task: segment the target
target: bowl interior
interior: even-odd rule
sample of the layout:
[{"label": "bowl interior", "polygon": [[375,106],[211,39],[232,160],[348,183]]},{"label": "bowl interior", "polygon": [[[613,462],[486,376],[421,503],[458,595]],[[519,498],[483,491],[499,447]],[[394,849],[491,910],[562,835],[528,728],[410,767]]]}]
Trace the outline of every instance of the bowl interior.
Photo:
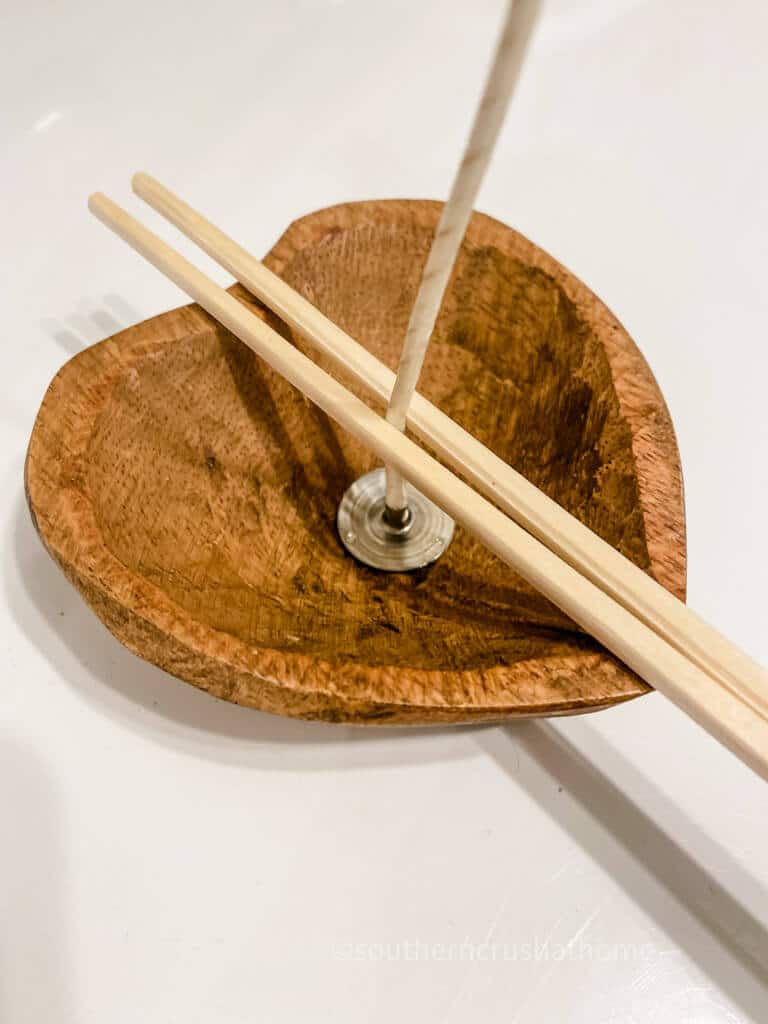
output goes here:
[{"label": "bowl interior", "polygon": [[[446,555],[430,569],[409,574],[387,575],[360,566],[345,553],[335,532],[335,512],[345,487],[376,463],[359,445],[225,331],[210,323],[133,361],[119,379],[92,432],[85,461],[87,489],[105,545],[121,563],[162,590],[195,621],[257,647],[300,652],[327,662],[420,669],[481,669],[601,648],[461,528]],[[650,567],[629,426],[622,417],[605,348],[554,278],[493,246],[465,244],[427,359],[419,390],[644,569]],[[296,251],[280,274],[329,316],[394,369],[432,232],[427,226],[372,224],[329,233]]]}]

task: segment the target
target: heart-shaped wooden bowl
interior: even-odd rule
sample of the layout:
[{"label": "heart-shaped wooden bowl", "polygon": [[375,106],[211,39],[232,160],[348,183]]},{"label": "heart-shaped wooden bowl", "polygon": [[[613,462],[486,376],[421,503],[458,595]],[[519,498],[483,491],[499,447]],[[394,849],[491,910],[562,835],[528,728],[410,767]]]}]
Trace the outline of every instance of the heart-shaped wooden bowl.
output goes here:
[{"label": "heart-shaped wooden bowl", "polygon": [[[353,723],[443,723],[589,711],[637,696],[648,687],[461,528],[445,556],[427,571],[390,575],[363,568],[345,553],[335,531],[335,512],[346,486],[376,464],[365,450],[195,305],[154,317],[90,348],[65,365],[49,387],[33,430],[25,472],[29,507],[44,545],[109,629],[135,653],[219,697],[271,712]],[[584,285],[542,251],[508,227],[478,213],[471,223],[420,382],[422,393],[682,599],[685,591],[684,513],[678,451],[664,400],[644,360],[621,325]],[[267,265],[393,368],[440,208],[433,202],[381,201],[341,205],[295,221],[266,258]],[[290,332],[238,286],[233,293],[289,336]]]}]

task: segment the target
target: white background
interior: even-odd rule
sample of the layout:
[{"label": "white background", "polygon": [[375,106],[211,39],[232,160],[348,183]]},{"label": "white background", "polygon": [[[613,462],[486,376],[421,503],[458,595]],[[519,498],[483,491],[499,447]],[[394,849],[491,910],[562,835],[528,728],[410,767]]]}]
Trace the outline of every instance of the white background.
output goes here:
[{"label": "white background", "polygon": [[[131,656],[108,635],[44,554],[27,519],[22,493],[22,461],[34,417],[49,379],[70,355],[113,331],[183,302],[180,294],[86,214],[87,194],[101,188],[154,225],[158,220],[129,194],[129,175],[142,167],[166,181],[256,253],[265,252],[293,217],[338,201],[385,196],[446,196],[502,13],[502,0],[259,0],[2,1],[0,84],[1,447],[3,588],[0,592],[0,1021],[7,1022],[336,1022],[664,1024],[761,1021],[768,1015],[768,787],[657,695],[593,717],[495,728],[376,733],[277,719],[215,701]],[[623,320],[659,377],[678,431],[687,488],[691,605],[766,663],[766,609],[768,202],[766,123],[768,8],[759,0],[551,0],[478,206],[526,233],[582,277]],[[474,943],[475,959],[438,960],[404,944]]]}]

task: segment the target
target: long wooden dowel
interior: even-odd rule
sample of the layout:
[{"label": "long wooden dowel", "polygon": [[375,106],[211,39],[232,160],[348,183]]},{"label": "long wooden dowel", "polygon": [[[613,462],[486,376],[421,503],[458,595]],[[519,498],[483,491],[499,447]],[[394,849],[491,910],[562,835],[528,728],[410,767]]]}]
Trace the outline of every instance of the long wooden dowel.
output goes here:
[{"label": "long wooden dowel", "polygon": [[[523,63],[526,51],[541,5],[540,0],[510,0],[505,20],[485,87],[462,159],[447,202],[441,213],[410,318],[386,415],[387,420],[401,430],[405,429],[407,413],[415,391],[442,301],[486,171],[502,126],[507,109]],[[390,466],[386,469],[386,503],[393,511],[405,508],[406,498],[402,476]]]},{"label": "long wooden dowel", "polygon": [[[727,688],[768,713],[768,672],[639,568],[545,494],[417,392],[408,413],[407,426],[445,462],[558,555],[629,610],[674,647]],[[139,172],[133,179],[134,191],[205,251],[307,341],[355,379],[370,394],[386,402],[394,384],[394,373],[252,255],[149,175]]]},{"label": "long wooden dowel", "polygon": [[764,778],[768,779],[768,720],[749,705],[726,690],[595,585],[572,568],[310,360],[242,304],[104,195],[94,194],[88,204],[94,214],[318,406],[386,462],[390,462],[430,498],[636,672],[676,704]]}]

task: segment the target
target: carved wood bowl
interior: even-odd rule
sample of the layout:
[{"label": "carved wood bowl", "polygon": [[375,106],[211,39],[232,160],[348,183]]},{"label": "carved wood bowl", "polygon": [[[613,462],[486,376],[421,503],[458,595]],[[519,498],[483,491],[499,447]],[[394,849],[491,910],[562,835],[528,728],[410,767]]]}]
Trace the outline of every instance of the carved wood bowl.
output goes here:
[{"label": "carved wood bowl", "polygon": [[[29,508],[45,546],[107,627],[133,652],[216,696],[259,709],[307,718],[371,724],[467,722],[590,711],[638,696],[649,688],[461,528],[438,564],[411,574],[387,574],[364,568],[345,553],[334,528],[337,505],[347,485],[376,464],[366,451],[196,306],[186,306],[137,325],[80,353],[57,374],[45,396],[30,442],[26,471]],[[419,385],[424,394],[545,491],[681,598],[685,590],[684,514],[678,452],[664,400],[644,360],[621,325],[584,285],[541,250],[509,228],[483,215],[474,215]],[[440,207],[434,202],[380,201],[341,205],[292,223],[265,263],[393,368]],[[289,331],[237,286],[233,293],[290,336]]]}]

